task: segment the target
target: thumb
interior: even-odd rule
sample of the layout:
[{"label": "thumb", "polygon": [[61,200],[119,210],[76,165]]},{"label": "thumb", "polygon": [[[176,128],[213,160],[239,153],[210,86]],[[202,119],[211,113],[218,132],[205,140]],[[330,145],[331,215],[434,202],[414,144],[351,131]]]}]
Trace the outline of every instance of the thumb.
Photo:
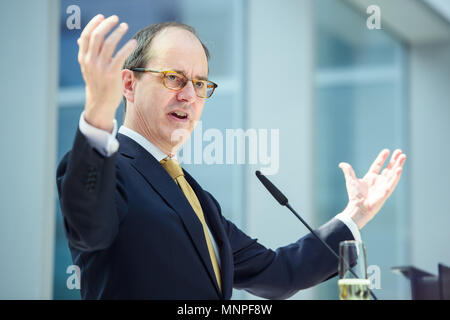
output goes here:
[{"label": "thumb", "polygon": [[353,169],[350,164],[343,162],[342,161],[339,165],[339,169],[340,167],[342,171],[343,171],[345,179],[349,182],[349,180],[354,179],[356,179],[356,176]]}]

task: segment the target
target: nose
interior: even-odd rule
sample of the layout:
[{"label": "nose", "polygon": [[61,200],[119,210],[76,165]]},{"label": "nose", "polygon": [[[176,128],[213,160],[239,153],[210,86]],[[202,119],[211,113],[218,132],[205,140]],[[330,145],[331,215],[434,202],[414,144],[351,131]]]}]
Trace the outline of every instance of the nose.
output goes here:
[{"label": "nose", "polygon": [[177,95],[178,100],[185,102],[191,103],[195,100],[197,96],[196,95],[195,89],[194,89],[192,81],[188,81],[181,91],[179,91]]}]

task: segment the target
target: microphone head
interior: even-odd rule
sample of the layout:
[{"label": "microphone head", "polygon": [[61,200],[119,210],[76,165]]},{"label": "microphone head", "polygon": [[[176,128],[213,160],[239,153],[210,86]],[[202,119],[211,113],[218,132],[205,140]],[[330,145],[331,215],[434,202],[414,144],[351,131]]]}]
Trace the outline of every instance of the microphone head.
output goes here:
[{"label": "microphone head", "polygon": [[258,178],[266,188],[279,203],[283,206],[285,206],[288,202],[288,200],[280,190],[271,183],[269,179],[265,176],[258,170],[255,173]]}]

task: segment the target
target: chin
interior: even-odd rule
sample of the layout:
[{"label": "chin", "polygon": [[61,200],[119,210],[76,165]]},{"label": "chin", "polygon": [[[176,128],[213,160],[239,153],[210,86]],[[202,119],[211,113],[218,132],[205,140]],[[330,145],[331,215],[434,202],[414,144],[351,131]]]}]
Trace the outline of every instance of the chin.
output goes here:
[{"label": "chin", "polygon": [[168,141],[170,141],[172,146],[176,146],[182,144],[189,139],[190,136],[192,132],[193,127],[192,129],[190,126],[177,126],[171,128],[166,136],[168,137]]}]

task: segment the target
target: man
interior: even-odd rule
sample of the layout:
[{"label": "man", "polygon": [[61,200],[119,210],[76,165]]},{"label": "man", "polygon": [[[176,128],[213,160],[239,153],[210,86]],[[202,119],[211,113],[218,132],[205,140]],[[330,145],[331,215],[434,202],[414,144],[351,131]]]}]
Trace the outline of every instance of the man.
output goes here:
[{"label": "man", "polygon": [[[99,14],[87,24],[80,37],[78,58],[86,85],[86,102],[72,150],[64,158],[58,167],[57,182],[65,229],[74,263],[81,267],[81,295],[88,299],[230,299],[233,288],[244,289],[260,297],[281,299],[289,297],[301,289],[313,286],[333,276],[337,270],[337,260],[311,234],[275,251],[266,248],[245,234],[223,216],[218,202],[176,163],[176,152],[192,131],[202,112],[205,100],[213,93],[216,85],[208,80],[208,51],[189,26],[175,23],[153,25],[140,31],[113,56],[117,44],[127,30],[127,25],[122,23],[104,39],[118,22],[117,15],[106,18]],[[390,152],[383,149],[363,179],[358,179],[348,163],[339,164],[345,175],[349,201],[346,209],[318,230],[318,234],[336,251],[341,241],[360,237],[359,230],[375,216],[398,183],[406,157],[399,149],[394,152],[386,169],[379,173]],[[126,101],[125,120],[117,135],[115,116],[122,94]],[[174,132],[188,132],[180,138],[174,139]]]}]

